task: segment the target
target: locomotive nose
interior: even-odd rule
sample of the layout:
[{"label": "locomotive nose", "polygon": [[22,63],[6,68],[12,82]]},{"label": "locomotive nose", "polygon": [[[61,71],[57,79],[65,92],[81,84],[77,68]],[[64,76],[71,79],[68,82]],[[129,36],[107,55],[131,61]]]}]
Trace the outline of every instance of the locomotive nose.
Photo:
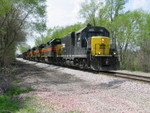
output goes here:
[{"label": "locomotive nose", "polygon": [[108,37],[105,37],[95,36],[91,38],[91,45],[92,55],[109,55],[110,45],[110,41]]}]

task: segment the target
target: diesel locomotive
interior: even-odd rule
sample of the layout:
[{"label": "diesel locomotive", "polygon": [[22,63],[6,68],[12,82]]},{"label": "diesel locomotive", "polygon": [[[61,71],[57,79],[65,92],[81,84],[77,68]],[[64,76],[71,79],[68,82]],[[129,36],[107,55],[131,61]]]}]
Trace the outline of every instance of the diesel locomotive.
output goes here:
[{"label": "diesel locomotive", "polygon": [[87,26],[78,31],[74,32],[72,32],[61,38],[51,40],[45,44],[42,44],[37,47],[35,47],[23,53],[23,58],[29,60],[39,61],[44,62],[48,62],[52,64],[55,64],[65,66],[71,66],[78,67],[82,69],[90,69],[98,71],[104,71],[115,70],[119,69],[119,61],[117,53],[115,49],[110,47],[110,36],[109,32],[106,28],[102,27],[96,26],[87,25]]}]

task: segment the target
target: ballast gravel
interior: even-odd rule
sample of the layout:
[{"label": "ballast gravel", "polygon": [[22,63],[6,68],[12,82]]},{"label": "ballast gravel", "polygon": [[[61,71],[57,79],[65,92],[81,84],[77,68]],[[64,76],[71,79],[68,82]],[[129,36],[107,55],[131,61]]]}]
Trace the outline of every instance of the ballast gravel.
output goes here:
[{"label": "ballast gravel", "polygon": [[[22,81],[19,85],[28,85],[32,86],[35,90],[27,94],[20,95],[22,96],[35,96],[40,98],[39,102],[47,106],[53,106],[54,108],[62,111],[62,113],[67,113],[70,111],[76,111],[73,113],[130,113],[150,113],[150,83],[133,80],[105,75],[98,73],[90,72],[79,70],[69,68],[65,67],[55,66],[48,64],[33,62],[20,59],[16,59],[30,65],[27,70],[20,78]],[[35,68],[30,68],[33,66]]]}]

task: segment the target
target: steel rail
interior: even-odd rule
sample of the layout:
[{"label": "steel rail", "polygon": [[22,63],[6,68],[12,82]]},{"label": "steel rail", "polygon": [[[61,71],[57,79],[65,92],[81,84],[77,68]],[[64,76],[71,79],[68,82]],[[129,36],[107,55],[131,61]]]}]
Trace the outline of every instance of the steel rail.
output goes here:
[{"label": "steel rail", "polygon": [[106,75],[108,75],[120,77],[130,79],[132,79],[140,81],[149,82],[150,84],[150,76],[139,75],[133,74],[124,73],[120,72],[115,72],[110,71],[106,72],[99,72],[102,73]]}]

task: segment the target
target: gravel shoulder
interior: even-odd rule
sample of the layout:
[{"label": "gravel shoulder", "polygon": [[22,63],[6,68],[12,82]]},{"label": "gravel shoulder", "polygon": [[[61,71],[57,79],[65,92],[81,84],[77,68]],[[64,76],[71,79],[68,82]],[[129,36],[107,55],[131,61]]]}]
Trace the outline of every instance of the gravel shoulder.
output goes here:
[{"label": "gravel shoulder", "polygon": [[[150,113],[150,84],[148,83],[140,82],[122,78],[118,78],[100,74],[67,68],[65,67],[55,66],[47,64],[28,61],[20,59],[16,59],[23,63],[21,68],[25,71],[17,76],[20,82],[17,84],[22,87],[26,86],[30,86],[35,89],[32,92],[19,95],[23,98],[27,96],[39,98],[37,102],[45,106],[52,107],[56,110],[54,111],[60,113],[81,113],[79,112],[86,113]],[[41,113],[47,113],[48,111],[41,110]]]}]

